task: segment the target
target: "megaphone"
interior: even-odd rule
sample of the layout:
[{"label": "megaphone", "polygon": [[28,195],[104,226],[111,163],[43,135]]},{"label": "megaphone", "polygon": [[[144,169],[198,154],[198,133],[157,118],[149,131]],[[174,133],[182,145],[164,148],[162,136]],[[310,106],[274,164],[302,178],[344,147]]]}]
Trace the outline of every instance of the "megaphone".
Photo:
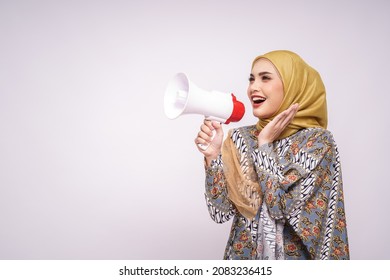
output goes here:
[{"label": "megaphone", "polygon": [[245,113],[245,107],[243,103],[237,100],[234,94],[229,94],[213,90],[211,91],[207,91],[198,87],[189,80],[186,74],[182,73],[178,73],[170,81],[166,89],[164,99],[164,108],[166,116],[170,119],[174,119],[184,114],[197,114],[204,115],[206,119],[218,121],[222,123],[228,124],[231,122],[237,122],[241,120]]},{"label": "megaphone", "polygon": [[[231,122],[237,122],[241,120],[245,113],[245,107],[243,103],[237,100],[234,94],[229,94],[213,90],[211,91],[207,91],[198,87],[189,80],[186,74],[182,73],[177,73],[170,81],[166,89],[164,97],[164,109],[166,116],[170,119],[174,119],[184,114],[197,114],[204,115],[205,118],[209,120],[214,120],[223,123],[228,124]],[[200,144],[198,146],[205,151],[209,146]]]}]

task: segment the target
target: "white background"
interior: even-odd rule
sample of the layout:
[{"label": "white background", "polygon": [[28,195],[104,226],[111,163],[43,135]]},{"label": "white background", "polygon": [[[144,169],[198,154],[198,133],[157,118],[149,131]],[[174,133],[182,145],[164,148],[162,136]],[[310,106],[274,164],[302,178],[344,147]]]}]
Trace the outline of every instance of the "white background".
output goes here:
[{"label": "white background", "polygon": [[185,71],[194,83],[205,89],[233,92],[246,103],[248,110],[242,122],[229,125],[226,129],[255,123],[246,98],[246,86],[252,60],[255,56],[276,49],[288,49],[296,52],[321,73],[327,89],[329,126],[338,144],[341,154],[351,259],[390,259],[388,203],[389,194],[388,166],[389,94],[390,2],[384,0],[358,1],[265,1],[261,0],[223,1],[127,1],[123,0],[15,1],[0,0],[0,259],[221,259],[231,224],[217,225],[209,217],[204,200],[204,180],[203,159],[193,143],[203,117],[187,115],[172,121],[165,117],[163,109],[163,94],[169,79],[177,72]]}]

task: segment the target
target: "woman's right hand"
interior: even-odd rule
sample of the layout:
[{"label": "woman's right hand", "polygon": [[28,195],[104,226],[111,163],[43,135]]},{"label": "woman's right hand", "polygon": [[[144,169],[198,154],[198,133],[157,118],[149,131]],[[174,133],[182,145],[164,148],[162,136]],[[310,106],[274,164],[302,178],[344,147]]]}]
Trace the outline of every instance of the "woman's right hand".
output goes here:
[{"label": "woman's right hand", "polygon": [[[206,164],[209,165],[212,160],[217,158],[221,152],[221,149],[224,135],[221,123],[214,121],[206,120],[206,118],[201,126],[197,136],[195,139],[195,143],[199,151],[205,156]],[[204,150],[198,146],[199,144],[208,146],[207,150]],[[213,138],[213,133],[215,130],[215,134]]]}]

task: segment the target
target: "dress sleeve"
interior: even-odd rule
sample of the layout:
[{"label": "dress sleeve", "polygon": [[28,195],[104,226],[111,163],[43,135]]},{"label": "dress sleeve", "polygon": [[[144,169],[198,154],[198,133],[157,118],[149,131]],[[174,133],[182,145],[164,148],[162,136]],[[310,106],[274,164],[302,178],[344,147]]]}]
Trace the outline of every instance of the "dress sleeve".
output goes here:
[{"label": "dress sleeve", "polygon": [[223,171],[223,163],[221,159],[221,155],[219,155],[217,159],[212,161],[209,167],[205,167],[206,176],[205,189],[205,196],[208,210],[212,219],[217,223],[223,223],[231,219],[231,217],[235,215],[236,209],[228,198],[227,187],[225,177]]},{"label": "dress sleeve", "polygon": [[254,150],[252,155],[260,183],[264,193],[264,198],[270,214],[273,219],[284,219],[289,218],[298,207],[304,204],[319,187],[325,172],[329,171],[329,166],[332,162],[326,159],[332,146],[330,131],[314,129],[301,134],[297,137],[292,137],[289,143],[281,147],[284,151],[279,149],[273,144],[265,144]]},{"label": "dress sleeve", "polygon": [[[252,155],[254,159],[261,187],[264,191],[264,199],[270,214],[275,219],[285,219],[300,239],[312,259],[349,259],[348,238],[347,233],[340,160],[337,147],[330,132],[323,129],[309,129],[295,137],[289,139],[283,144],[277,147],[275,143],[271,145],[264,145],[255,150]],[[297,256],[296,244],[287,238],[285,242],[286,254],[293,257]]]}]

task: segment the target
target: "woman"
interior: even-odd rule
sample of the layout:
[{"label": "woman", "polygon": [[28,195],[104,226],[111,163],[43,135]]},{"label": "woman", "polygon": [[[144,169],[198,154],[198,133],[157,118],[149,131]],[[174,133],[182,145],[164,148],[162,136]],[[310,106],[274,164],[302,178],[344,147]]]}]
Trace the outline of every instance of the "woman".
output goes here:
[{"label": "woman", "polygon": [[254,58],[247,93],[253,108],[253,113],[259,120],[256,125],[231,130],[225,142],[221,125],[217,122],[205,121],[194,143],[210,145],[206,150],[198,149],[205,155],[206,177],[206,199],[211,218],[219,224],[234,219],[223,259],[349,259],[349,255],[340,164],[338,150],[332,135],[327,129],[327,114],[325,90],[320,75],[296,54],[289,51],[274,51]]}]

